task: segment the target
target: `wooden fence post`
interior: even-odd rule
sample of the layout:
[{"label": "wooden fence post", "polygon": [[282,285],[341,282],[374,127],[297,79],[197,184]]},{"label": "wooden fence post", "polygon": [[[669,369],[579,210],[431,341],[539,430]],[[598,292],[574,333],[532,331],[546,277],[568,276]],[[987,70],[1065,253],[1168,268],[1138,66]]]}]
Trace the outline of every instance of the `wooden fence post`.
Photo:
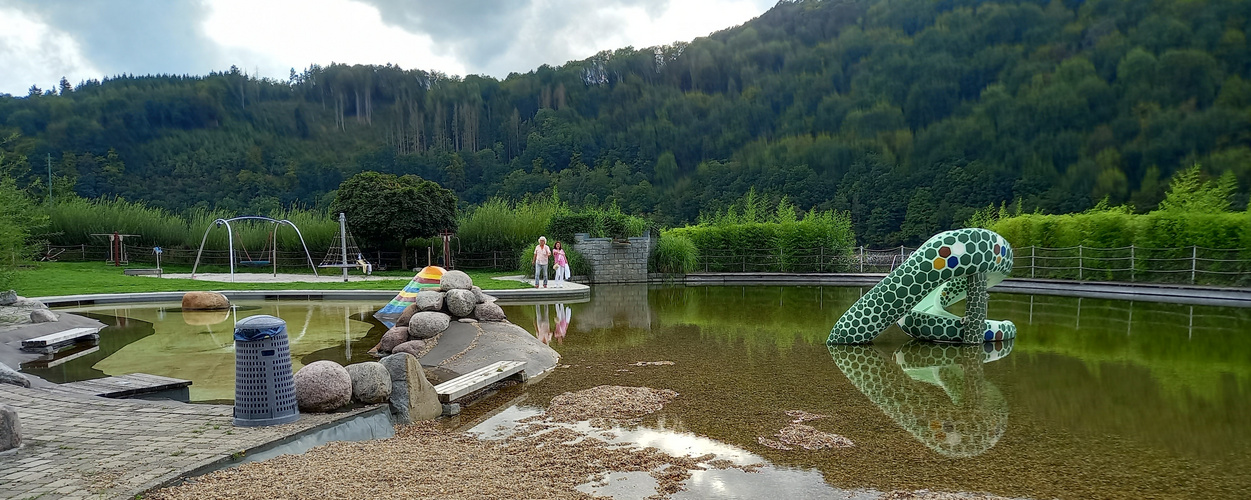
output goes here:
[{"label": "wooden fence post", "polygon": [[1031,250],[1030,257],[1031,278],[1035,278],[1035,252],[1036,248],[1035,244],[1030,246]]},{"label": "wooden fence post", "polygon": [[865,258],[865,250],[862,244],[859,249],[859,272],[864,274]]}]

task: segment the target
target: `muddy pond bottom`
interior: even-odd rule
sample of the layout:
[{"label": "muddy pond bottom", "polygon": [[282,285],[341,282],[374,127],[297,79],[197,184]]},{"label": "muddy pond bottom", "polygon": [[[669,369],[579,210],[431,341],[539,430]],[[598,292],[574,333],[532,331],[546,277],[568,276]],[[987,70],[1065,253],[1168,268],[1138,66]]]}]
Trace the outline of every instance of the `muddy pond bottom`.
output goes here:
[{"label": "muddy pond bottom", "polygon": [[[892,490],[964,491],[1033,498],[1239,498],[1251,487],[1251,359],[1251,309],[1226,308],[991,293],[989,318],[1011,320],[1019,327],[1016,341],[959,347],[913,342],[894,326],[872,345],[827,347],[824,342],[833,324],[867,288],[843,287],[658,287],[594,286],[590,303],[504,306],[508,317],[562,354],[559,368],[535,385],[509,387],[475,402],[443,425],[491,439],[507,434],[563,394],[605,385],[673,390],[678,395],[654,413],[627,422],[570,424],[579,430],[612,442],[655,447],[673,455],[714,453],[736,465],[764,464],[758,473],[731,468],[695,472],[675,498],[851,497]],[[287,320],[295,368],[324,358],[347,364],[372,359],[366,354],[385,329],[370,316],[382,303],[325,301],[240,303],[234,312],[184,313],[174,305],[103,306],[72,309],[107,322],[98,350],[53,366],[23,366],[23,370],[55,382],[140,372],[192,380],[191,400],[226,402],[233,396],[234,358],[231,335],[236,318],[267,313]],[[647,474],[622,473],[585,487],[588,493],[640,498],[656,493]],[[852,446],[806,446],[815,443],[844,443],[828,436],[847,440]]]}]

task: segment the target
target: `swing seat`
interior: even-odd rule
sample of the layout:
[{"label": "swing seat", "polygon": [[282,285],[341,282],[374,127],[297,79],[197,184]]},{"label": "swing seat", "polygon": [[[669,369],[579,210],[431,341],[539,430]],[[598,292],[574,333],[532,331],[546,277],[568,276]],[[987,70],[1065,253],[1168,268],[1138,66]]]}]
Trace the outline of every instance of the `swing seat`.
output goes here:
[{"label": "swing seat", "polygon": [[239,265],[250,267],[260,267],[269,266],[272,262],[268,260],[244,260],[242,261],[238,261]]}]

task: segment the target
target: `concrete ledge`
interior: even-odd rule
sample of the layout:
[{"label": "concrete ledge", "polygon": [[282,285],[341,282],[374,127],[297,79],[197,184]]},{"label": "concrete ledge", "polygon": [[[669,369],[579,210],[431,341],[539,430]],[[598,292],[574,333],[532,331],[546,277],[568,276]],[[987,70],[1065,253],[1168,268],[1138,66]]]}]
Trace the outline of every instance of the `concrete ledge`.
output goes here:
[{"label": "concrete ledge", "polygon": [[[1202,286],[1169,284],[1108,282],[1018,278],[1009,278],[990,290],[997,292],[1065,296],[1138,301],[1241,307],[1251,307],[1251,288]],[[756,285],[769,286],[792,285],[874,286],[887,274],[881,273],[693,273],[683,276],[659,278],[653,277],[652,283],[670,282],[696,286],[719,285]]]},{"label": "concrete ledge", "polygon": [[[229,300],[367,300],[388,301],[395,297],[399,290],[220,290]],[[179,302],[185,292],[142,292],[138,293],[90,294],[42,297],[35,298],[50,307],[71,307],[101,304],[154,302]],[[488,290],[483,291],[497,298],[502,305],[524,305],[534,303],[564,302],[573,303],[590,301],[590,288],[582,286],[577,288],[567,288]]]}]

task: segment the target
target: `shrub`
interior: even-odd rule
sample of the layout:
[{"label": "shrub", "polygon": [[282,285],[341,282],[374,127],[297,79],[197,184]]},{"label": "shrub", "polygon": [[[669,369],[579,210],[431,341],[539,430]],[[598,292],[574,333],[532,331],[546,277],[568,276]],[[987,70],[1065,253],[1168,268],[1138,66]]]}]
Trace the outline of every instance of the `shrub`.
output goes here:
[{"label": "shrub", "polygon": [[744,271],[827,272],[840,270],[845,266],[838,257],[848,255],[855,241],[848,213],[827,211],[823,212],[810,212],[800,219],[777,222],[736,222],[723,217],[712,222],[668,230],[662,234],[662,242],[665,237],[684,237],[693,243],[698,250],[704,269],[711,271]]},{"label": "shrub", "polygon": [[31,241],[32,234],[42,228],[48,218],[32,204],[22,191],[18,190],[13,179],[5,176],[0,178],[0,291],[7,290],[12,282],[14,268],[32,254]]},{"label": "shrub", "polygon": [[511,252],[518,248],[536,244],[538,237],[543,235],[548,231],[553,215],[557,213],[561,206],[555,198],[539,197],[515,203],[497,198],[489,200],[465,214],[459,223],[458,237],[461,251],[469,253],[481,253],[497,251]]},{"label": "shrub", "polygon": [[647,231],[647,222],[640,217],[624,214],[616,204],[606,209],[587,208],[576,212],[564,208],[553,215],[547,232],[550,240],[572,242],[576,233],[585,233],[594,238],[609,238],[620,239],[641,236]]},{"label": "shrub", "polygon": [[661,235],[649,259],[649,268],[650,272],[681,274],[693,272],[697,268],[699,256],[699,250],[690,239],[683,235],[671,233]]}]

